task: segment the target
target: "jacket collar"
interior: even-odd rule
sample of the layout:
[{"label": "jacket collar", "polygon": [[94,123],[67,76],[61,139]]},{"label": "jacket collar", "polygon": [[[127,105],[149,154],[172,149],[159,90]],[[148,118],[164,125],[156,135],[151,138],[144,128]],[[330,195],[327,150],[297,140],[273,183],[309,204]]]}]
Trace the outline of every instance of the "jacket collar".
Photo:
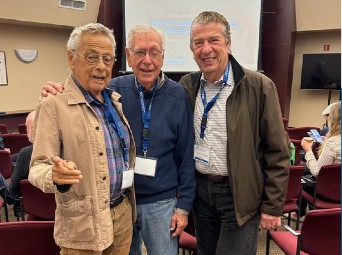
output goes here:
[{"label": "jacket collar", "polygon": [[[64,86],[68,104],[71,105],[84,103],[88,103],[87,102],[82,92],[81,91],[74,82],[71,75],[69,75]],[[105,89],[111,97],[114,102],[118,102],[121,96],[119,94],[108,88],[105,88]]]}]

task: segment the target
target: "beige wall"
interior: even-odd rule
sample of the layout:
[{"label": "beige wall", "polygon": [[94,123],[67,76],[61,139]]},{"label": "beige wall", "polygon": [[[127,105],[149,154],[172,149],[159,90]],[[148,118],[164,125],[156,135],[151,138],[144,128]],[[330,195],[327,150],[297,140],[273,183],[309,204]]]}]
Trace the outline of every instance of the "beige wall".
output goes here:
[{"label": "beige wall", "polygon": [[[312,53],[332,53],[341,52],[341,37],[340,32],[333,31],[331,32],[314,32],[300,33],[297,35],[297,39],[295,53],[294,67],[292,88],[289,119],[289,126],[299,127],[302,126],[311,126],[322,127],[324,120],[321,114],[327,105],[328,101],[328,90],[300,90],[302,62],[303,54]],[[339,100],[339,95],[338,91],[332,91],[331,103]],[[323,51],[323,44],[330,44],[331,49],[329,52]]]},{"label": "beige wall", "polygon": [[296,15],[297,31],[307,31],[320,30],[341,29],[341,0],[325,0],[327,1],[319,0],[296,0],[295,5],[296,11]]},{"label": "beige wall", "polygon": [[0,22],[16,22],[35,23],[41,26],[61,26],[72,27],[81,25],[92,22],[96,22],[99,8],[101,0],[87,0],[85,10],[77,10],[59,7],[59,0],[28,0],[30,1],[22,0],[0,0]]},{"label": "beige wall", "polygon": [[[328,101],[329,91],[325,90],[300,90],[301,74],[302,62],[303,54],[318,53],[341,53],[341,0],[330,0],[326,1],[316,0],[296,0],[296,12],[297,36],[295,50],[295,54],[292,87],[289,118],[289,126],[299,127],[302,126],[313,126],[322,127],[325,121],[321,114],[327,105]],[[339,91],[332,91],[331,96],[331,103],[339,100]],[[330,51],[324,51],[324,45],[330,45]]]},{"label": "beige wall", "polygon": [[[8,86],[0,86],[0,111],[17,111],[34,109],[43,84],[47,81],[64,81],[67,75],[66,42],[73,27],[92,22],[96,22],[101,0],[87,0],[85,10],[76,10],[59,7],[59,0],[32,0],[28,1],[18,0],[0,0],[0,51],[4,51],[6,55]],[[16,49],[38,49],[38,58],[33,63],[24,63],[18,60],[14,51]]]},{"label": "beige wall", "polygon": [[[47,81],[64,81],[67,74],[66,42],[71,30],[46,28],[9,24],[0,24],[0,51],[5,51],[7,68],[8,86],[0,86],[0,111],[8,111],[27,110],[34,109],[43,84]],[[38,57],[34,62],[28,63],[21,62],[15,55],[15,48],[24,49],[38,49]]]}]

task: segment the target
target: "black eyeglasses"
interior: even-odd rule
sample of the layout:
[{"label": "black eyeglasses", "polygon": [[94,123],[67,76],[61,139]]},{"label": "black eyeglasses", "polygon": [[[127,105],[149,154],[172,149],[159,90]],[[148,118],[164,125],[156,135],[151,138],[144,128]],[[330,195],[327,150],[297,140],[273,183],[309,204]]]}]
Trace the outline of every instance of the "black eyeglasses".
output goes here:
[{"label": "black eyeglasses", "polygon": [[162,51],[155,49],[153,49],[149,51],[147,51],[143,49],[134,50],[130,48],[128,49],[131,51],[132,51],[134,56],[138,58],[144,58],[148,52],[150,58],[154,59],[158,59],[163,55],[164,51],[163,49]]},{"label": "black eyeglasses", "polygon": [[101,57],[103,62],[103,63],[108,66],[114,65],[113,64],[116,60],[115,58],[109,55],[103,55],[101,56],[97,54],[90,54],[85,56],[74,50],[71,50],[75,53],[79,55],[84,58],[87,63],[91,65],[95,65],[99,60]]}]

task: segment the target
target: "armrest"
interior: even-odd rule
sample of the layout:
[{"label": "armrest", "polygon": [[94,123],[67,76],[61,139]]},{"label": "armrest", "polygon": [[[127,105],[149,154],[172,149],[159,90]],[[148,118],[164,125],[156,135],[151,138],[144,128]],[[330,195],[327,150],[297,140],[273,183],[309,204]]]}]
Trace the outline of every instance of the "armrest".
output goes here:
[{"label": "armrest", "polygon": [[301,180],[302,184],[304,181],[304,183],[308,182],[309,183],[316,184],[317,183],[316,178],[310,178],[306,176],[303,176]]},{"label": "armrest", "polygon": [[289,226],[285,224],[282,226],[292,234],[295,236],[299,236],[302,234],[299,232],[297,232],[294,230]]}]

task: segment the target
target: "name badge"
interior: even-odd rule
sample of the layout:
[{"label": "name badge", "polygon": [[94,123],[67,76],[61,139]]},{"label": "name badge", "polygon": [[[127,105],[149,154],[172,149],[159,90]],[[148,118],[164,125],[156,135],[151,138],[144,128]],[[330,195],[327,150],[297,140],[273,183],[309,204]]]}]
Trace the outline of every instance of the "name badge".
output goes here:
[{"label": "name badge", "polygon": [[155,176],[157,161],[157,159],[153,158],[148,158],[137,156],[136,158],[135,167],[135,171],[134,169],[135,174],[137,174],[154,177]]},{"label": "name badge", "polygon": [[122,184],[122,189],[128,188],[132,186],[133,184],[134,176],[134,172],[131,168],[130,170],[123,171]]},{"label": "name badge", "polygon": [[209,164],[209,153],[210,151],[208,147],[201,146],[199,145],[195,145],[194,148],[194,159],[197,161],[199,161],[207,165]]}]

